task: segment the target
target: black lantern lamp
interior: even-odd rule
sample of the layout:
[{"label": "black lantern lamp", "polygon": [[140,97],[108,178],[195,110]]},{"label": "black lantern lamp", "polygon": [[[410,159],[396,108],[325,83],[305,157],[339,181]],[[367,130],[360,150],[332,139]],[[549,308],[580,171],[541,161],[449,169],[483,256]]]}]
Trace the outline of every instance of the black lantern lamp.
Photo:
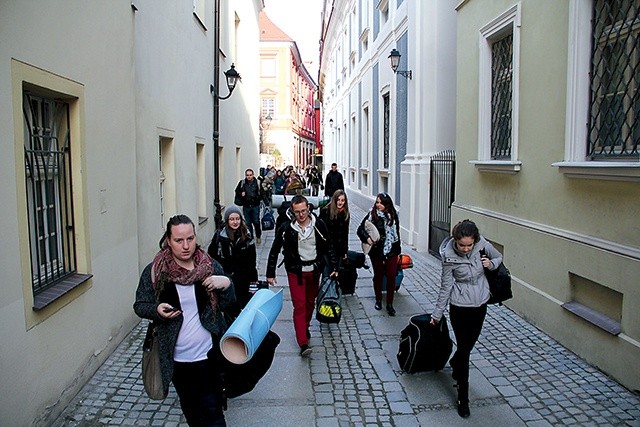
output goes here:
[{"label": "black lantern lamp", "polygon": [[395,74],[399,74],[405,77],[405,78],[412,79],[412,71],[410,70],[406,71],[402,70],[398,70],[400,62],[401,55],[399,51],[394,48],[390,53],[389,57],[390,63],[392,69]]},{"label": "black lantern lamp", "polygon": [[221,97],[217,94],[214,86],[210,84],[210,90],[212,94],[217,97],[218,100],[224,100],[229,98],[232,94],[235,88],[238,81],[241,81],[241,77],[239,73],[235,70],[235,66],[232,62],[230,69],[224,72],[227,83],[229,93],[226,97]]}]

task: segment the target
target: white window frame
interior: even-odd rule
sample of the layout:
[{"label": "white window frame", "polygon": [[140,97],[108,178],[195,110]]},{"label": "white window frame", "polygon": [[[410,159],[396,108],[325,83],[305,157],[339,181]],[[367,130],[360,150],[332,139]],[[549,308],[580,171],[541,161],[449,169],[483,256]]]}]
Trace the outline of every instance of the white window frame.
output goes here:
[{"label": "white window frame", "polygon": [[565,148],[564,161],[552,163],[566,176],[576,178],[630,181],[640,181],[640,162],[622,161],[593,161],[586,158],[587,130],[585,125],[588,121],[590,97],[590,80],[589,73],[590,67],[592,30],[591,23],[593,0],[569,0],[569,30],[567,72],[566,116],[565,137]]},{"label": "white window frame", "polygon": [[[479,101],[478,134],[478,159],[470,161],[478,170],[486,172],[515,173],[519,171],[521,166],[521,161],[518,161],[519,95],[519,68],[520,46],[521,6],[518,2],[479,30]],[[494,41],[501,39],[503,34],[511,30],[513,38],[512,66],[513,70],[512,77],[512,109],[511,160],[491,160],[491,122],[492,76],[491,72],[492,60],[492,45]]]},{"label": "white window frame", "polygon": [[271,118],[274,119],[276,114],[276,99],[273,97],[263,97],[261,100],[261,118],[265,118],[269,115],[271,115]]}]

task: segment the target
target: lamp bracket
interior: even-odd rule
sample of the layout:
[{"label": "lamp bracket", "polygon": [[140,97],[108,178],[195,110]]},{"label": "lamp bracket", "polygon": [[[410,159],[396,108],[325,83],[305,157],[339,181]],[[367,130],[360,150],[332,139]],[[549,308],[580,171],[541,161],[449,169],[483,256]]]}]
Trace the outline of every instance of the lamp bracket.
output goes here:
[{"label": "lamp bracket", "polygon": [[219,100],[223,100],[227,99],[232,95],[233,91],[233,89],[230,90],[228,95],[224,97],[220,97],[217,92],[214,86],[211,83],[210,88],[210,92]]}]

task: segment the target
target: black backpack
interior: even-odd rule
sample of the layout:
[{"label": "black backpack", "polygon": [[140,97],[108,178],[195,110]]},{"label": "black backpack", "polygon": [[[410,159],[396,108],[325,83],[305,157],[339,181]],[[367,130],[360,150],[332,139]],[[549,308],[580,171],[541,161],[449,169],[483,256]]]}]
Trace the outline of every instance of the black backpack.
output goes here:
[{"label": "black backpack", "polygon": [[438,324],[434,325],[430,325],[431,317],[430,313],[411,317],[409,324],[401,332],[399,348],[397,355],[397,359],[402,370],[408,373],[413,373],[423,371],[438,371],[443,369],[447,362],[452,352],[453,344],[450,338],[446,318],[443,316]]}]

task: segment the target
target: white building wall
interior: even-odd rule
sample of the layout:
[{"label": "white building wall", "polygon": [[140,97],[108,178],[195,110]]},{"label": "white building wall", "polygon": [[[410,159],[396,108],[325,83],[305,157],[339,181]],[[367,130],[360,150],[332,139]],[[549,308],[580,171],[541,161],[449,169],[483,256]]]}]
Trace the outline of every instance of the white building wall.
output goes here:
[{"label": "white building wall", "polygon": [[[394,2],[338,1],[325,3],[325,10],[333,10],[326,32],[321,61],[323,115],[322,130],[323,134],[325,175],[331,162],[336,162],[354,196],[351,200],[369,209],[377,192],[388,191],[400,210],[402,238],[420,250],[428,250],[430,158],[439,151],[455,148],[455,48],[456,44],[455,5],[449,2],[425,2],[414,0],[405,0],[398,5]],[[388,170],[383,168],[383,95],[388,93],[390,100],[390,162]],[[393,48],[400,49],[407,70],[412,70],[412,80],[407,80],[391,71],[388,55]],[[368,141],[354,154],[351,147],[364,135],[362,112],[366,106],[369,118]],[[399,130],[406,132],[406,154],[402,155],[399,149]],[[349,38],[343,35],[355,32],[357,45],[349,45]],[[387,21],[383,22],[380,9],[388,5]],[[356,51],[355,64],[350,64],[350,51]],[[367,40],[368,48],[363,52],[363,40]],[[405,96],[406,86],[406,104],[397,102]],[[356,132],[351,131],[355,115]],[[350,12],[355,9],[357,17],[353,19]],[[377,148],[372,145],[377,138]],[[353,31],[351,25],[358,25]]]}]

